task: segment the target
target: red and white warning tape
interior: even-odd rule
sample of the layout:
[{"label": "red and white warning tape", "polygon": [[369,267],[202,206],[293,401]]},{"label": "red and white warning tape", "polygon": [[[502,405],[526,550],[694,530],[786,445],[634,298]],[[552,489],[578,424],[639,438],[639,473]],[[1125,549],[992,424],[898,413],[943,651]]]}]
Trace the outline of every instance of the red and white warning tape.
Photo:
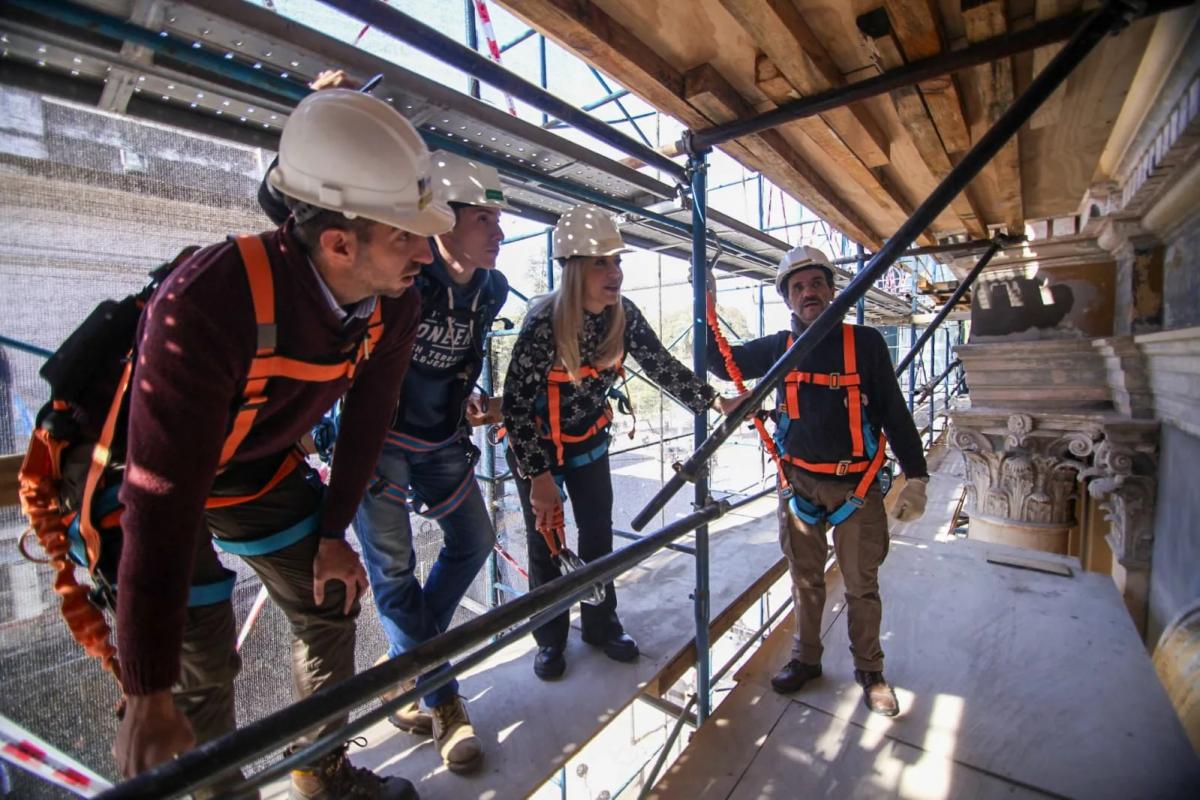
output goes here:
[{"label": "red and white warning tape", "polygon": [[112,787],[111,783],[81,764],[24,729],[6,717],[0,715],[0,758],[49,782],[62,787],[80,796],[90,798]]},{"label": "red and white warning tape", "polygon": [[[490,55],[497,64],[501,64],[501,53],[485,0],[474,0],[474,4],[478,18],[482,26]],[[512,96],[507,93],[504,94],[509,112],[512,116],[517,116],[517,110]]]}]

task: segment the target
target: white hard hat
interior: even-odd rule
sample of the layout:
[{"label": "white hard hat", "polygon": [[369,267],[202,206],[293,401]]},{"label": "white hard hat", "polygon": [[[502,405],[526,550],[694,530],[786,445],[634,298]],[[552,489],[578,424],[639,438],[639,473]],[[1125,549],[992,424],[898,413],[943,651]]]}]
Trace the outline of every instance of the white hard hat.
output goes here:
[{"label": "white hard hat", "polygon": [[393,106],[371,95],[345,89],[329,89],[311,93],[299,103],[286,122],[281,137],[277,167],[268,176],[272,186],[286,196],[309,205],[341,213],[350,218],[363,217],[426,237],[449,231],[455,223],[454,214],[444,200],[434,197],[429,152],[414,127]]},{"label": "white hard hat", "polygon": [[504,209],[508,207],[498,172],[495,168],[445,151],[435,151],[431,155],[435,194],[447,202]]},{"label": "white hard hat", "polygon": [[800,245],[788,251],[779,262],[775,279],[775,285],[778,293],[786,297],[786,282],[791,275],[799,270],[809,268],[817,268],[823,270],[832,288],[834,281],[834,273],[830,261],[824,252],[817,248],[806,245]]},{"label": "white hard hat", "polygon": [[574,207],[561,215],[554,229],[552,255],[556,259],[564,259],[576,256],[602,257],[628,252],[615,221],[607,212],[595,205],[583,204]]}]

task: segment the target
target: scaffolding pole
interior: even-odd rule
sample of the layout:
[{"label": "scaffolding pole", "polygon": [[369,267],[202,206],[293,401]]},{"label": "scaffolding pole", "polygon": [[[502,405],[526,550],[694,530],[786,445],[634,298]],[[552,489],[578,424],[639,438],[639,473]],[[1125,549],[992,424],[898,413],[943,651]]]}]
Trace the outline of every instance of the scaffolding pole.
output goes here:
[{"label": "scaffolding pole", "polygon": [[867,266],[833,301],[760,380],[746,401],[717,427],[632,521],[634,530],[640,530],[686,482],[695,480],[699,471],[719,446],[737,431],[748,415],[757,409],[791,371],[844,319],[850,308],[893,263],[901,252],[943,211],[1104,37],[1124,27],[1134,15],[1133,9],[1123,0],[1111,0],[1092,14],[1071,39],[1034,79],[1027,89],[979,140],[913,214],[871,259]]}]

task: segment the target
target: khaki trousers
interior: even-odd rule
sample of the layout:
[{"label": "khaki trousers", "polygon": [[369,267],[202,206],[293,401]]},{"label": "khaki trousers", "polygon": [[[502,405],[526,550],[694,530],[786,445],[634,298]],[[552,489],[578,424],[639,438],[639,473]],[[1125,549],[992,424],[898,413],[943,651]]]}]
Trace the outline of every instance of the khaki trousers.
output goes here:
[{"label": "khaki trousers", "polygon": [[[294,699],[302,699],[325,687],[342,681],[354,675],[355,629],[359,606],[357,600],[348,616],[343,611],[345,588],[341,582],[327,582],[324,603],[318,606],[313,599],[313,562],[319,541],[315,532],[284,548],[262,555],[241,557],[257,574],[274,604],[286,615],[292,635],[290,667]],[[177,706],[189,717],[199,744],[233,730],[235,726],[233,681],[241,666],[235,647],[237,628],[231,601],[189,608],[181,657],[181,677],[173,691]],[[241,505],[207,511],[197,545],[192,582],[194,586],[221,580],[228,572],[219,562],[210,537],[235,541],[259,539],[290,527],[318,511],[322,490],[314,472],[302,464],[265,496]],[[322,724],[294,743],[294,748],[347,724],[348,716]],[[217,483],[225,494],[237,494],[261,483],[256,476],[247,486],[219,477]]]},{"label": "khaki trousers", "polygon": [[[881,492],[877,482],[869,490],[864,505],[834,529],[833,536],[835,556],[844,580],[850,647],[856,669],[882,672],[884,655],[880,643],[882,608],[878,584],[878,569],[887,555],[889,542],[887,521]],[[828,554],[826,535],[828,522],[811,525],[795,516],[781,496],[778,511],[781,549],[788,561],[794,602],[795,630],[792,658],[808,664],[820,664],[822,655],[821,624],[825,601],[824,569]],[[840,507],[855,483],[818,477],[785,463],[784,469],[794,491],[815,504],[831,511]]]},{"label": "khaki trousers", "polygon": [[[273,602],[284,612],[293,636],[290,665],[295,700],[354,675],[355,627],[360,608],[356,600],[349,615],[343,613],[345,586],[340,582],[327,582],[324,603],[319,606],[313,600],[313,562],[319,542],[315,531],[289,546],[262,555],[241,557],[259,577]],[[236,728],[234,682],[242,663],[235,648],[237,627],[231,600],[223,598],[207,604],[189,606],[180,657],[180,678],[172,690],[177,707],[188,717],[199,745]],[[201,587],[226,581],[233,574],[221,564],[212,542],[213,538],[235,541],[258,540],[289,528],[319,511],[323,489],[314,470],[301,464],[268,493],[248,503],[206,511],[196,538],[191,587]],[[251,493],[266,483],[286,453],[234,466],[214,479],[213,495],[237,496]],[[77,504],[90,460],[91,446],[79,446],[64,455],[64,497]],[[295,742],[294,748],[347,724],[348,716],[327,722]]]}]

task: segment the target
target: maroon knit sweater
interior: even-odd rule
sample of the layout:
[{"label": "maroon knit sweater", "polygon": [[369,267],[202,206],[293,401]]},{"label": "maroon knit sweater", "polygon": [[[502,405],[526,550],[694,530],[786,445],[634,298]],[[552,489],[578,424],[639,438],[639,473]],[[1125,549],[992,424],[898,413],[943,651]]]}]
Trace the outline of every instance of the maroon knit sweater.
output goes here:
[{"label": "maroon knit sweater", "polygon": [[[125,691],[134,696],[168,689],[177,679],[193,556],[207,497],[255,349],[256,325],[248,283],[236,245],[226,242],[203,249],[179,267],[156,292],[141,320],[136,368],[132,378],[126,473],[122,489],[124,542],[119,571],[118,648]],[[344,536],[380,453],[385,432],[396,407],[419,316],[419,297],[412,291],[397,298],[381,298],[384,334],[368,359],[360,363],[354,382],[309,383],[274,377],[267,388],[268,399],[233,460],[252,461],[285,451],[299,440],[342,395],[346,394],[333,471],[320,516],[321,535]],[[278,354],[308,361],[330,363],[344,360],[346,351],[360,342],[367,320],[340,321],[321,293],[321,288],[297,240],[286,227],[265,236],[275,284]]]}]

